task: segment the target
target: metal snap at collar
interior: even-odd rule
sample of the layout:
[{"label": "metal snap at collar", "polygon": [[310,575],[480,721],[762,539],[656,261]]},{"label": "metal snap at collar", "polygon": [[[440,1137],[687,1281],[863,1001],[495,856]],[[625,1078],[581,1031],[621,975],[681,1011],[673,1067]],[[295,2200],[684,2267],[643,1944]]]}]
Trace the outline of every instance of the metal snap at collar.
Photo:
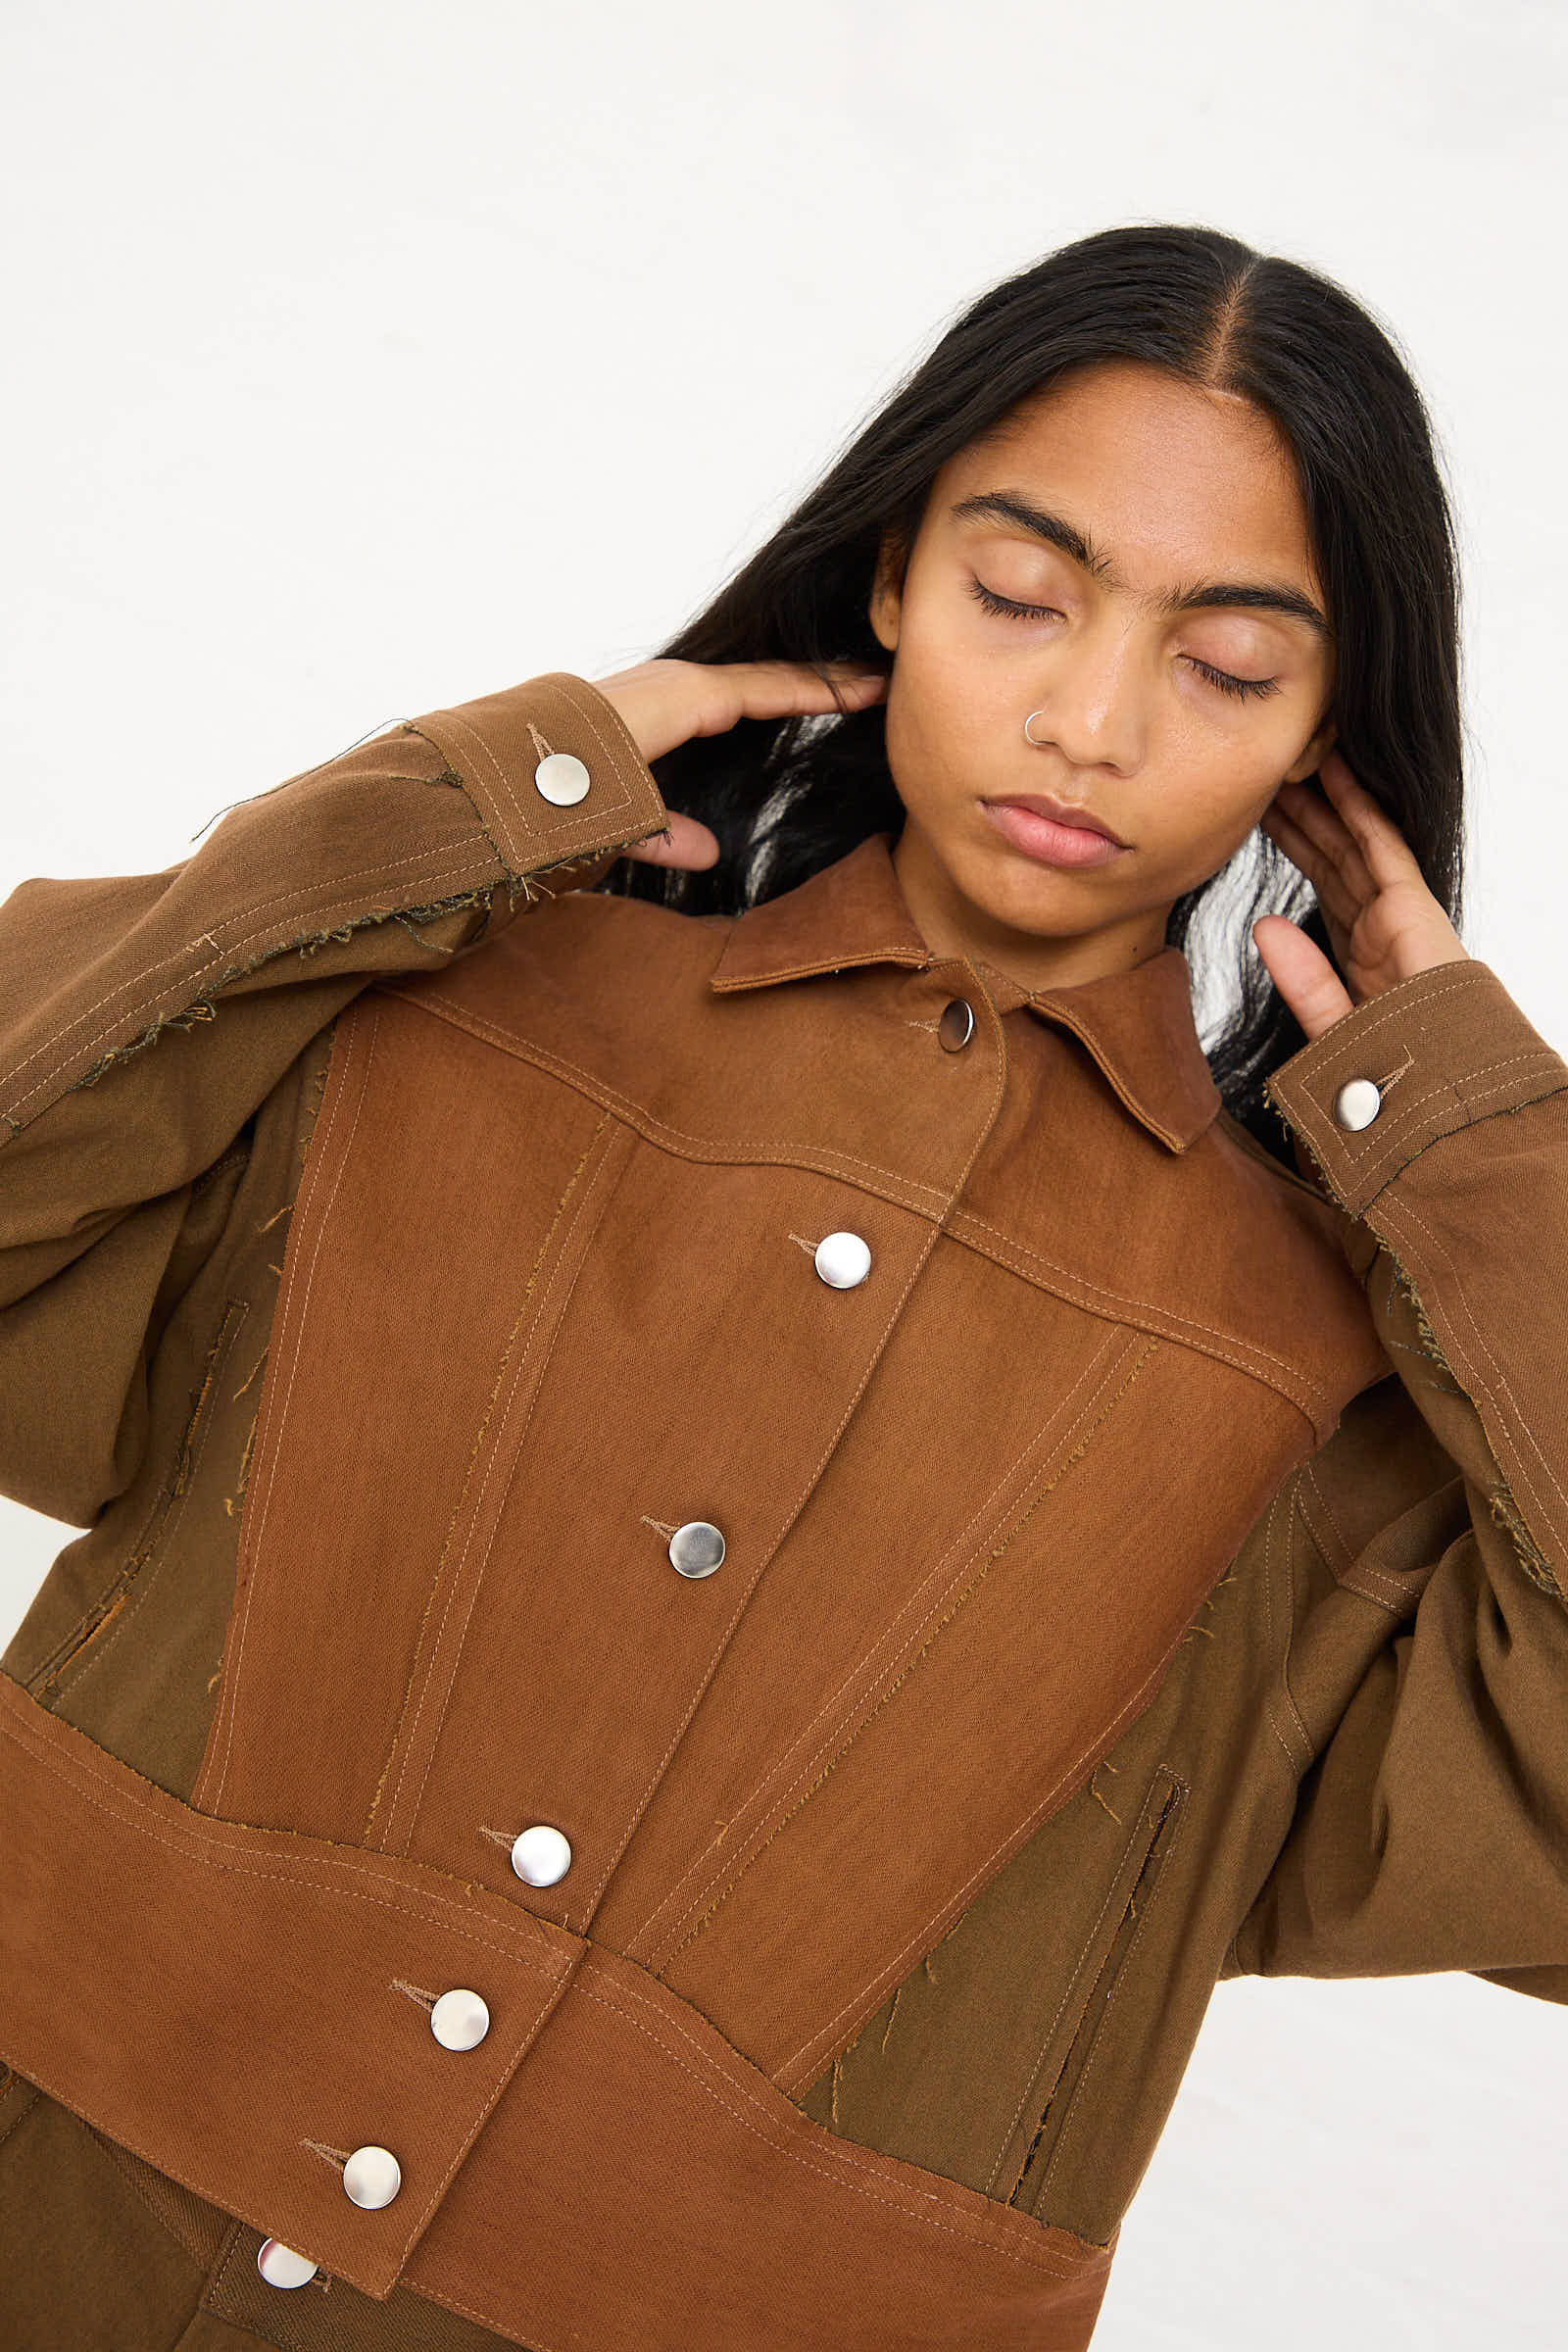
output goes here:
[{"label": "metal snap at collar", "polygon": [[534,773],[535,786],[544,799],[556,806],[569,806],[580,802],[589,792],[591,781],[589,770],[581,760],[567,753],[549,754],[537,763]]},{"label": "metal snap at collar", "polygon": [[676,1530],[668,1544],[668,1558],[679,1573],[691,1579],[705,1578],[715,1571],[725,1557],[725,1542],[721,1531],[710,1523],[701,1520],[685,1523]]},{"label": "metal snap at collar", "polygon": [[832,1287],[843,1289],[855,1287],[864,1280],[871,1263],[871,1251],[862,1237],[851,1231],[841,1230],[826,1235],[816,1247],[813,1262],[819,1278]]},{"label": "metal snap at collar", "polygon": [[944,1049],[950,1052],[958,1051],[968,1043],[975,1026],[975,1015],[972,1006],[966,999],[955,998],[945,1005],[938,1024],[939,1039]]},{"label": "metal snap at collar", "polygon": [[572,1848],[564,1835],[553,1826],[538,1823],[519,1833],[511,1849],[512,1866],[515,1874],[527,1884],[541,1887],[557,1884],[571,1866]]},{"label": "metal snap at collar", "polygon": [[313,2261],[271,2237],[267,2237],[258,2249],[257,2266],[261,2276],[269,2284],[281,2289],[294,2289],[307,2283],[317,2276],[318,2266]]},{"label": "metal snap at collar", "polygon": [[1364,1129],[1376,1118],[1381,1106],[1381,1091],[1374,1081],[1364,1078],[1356,1078],[1344,1083],[1334,1098],[1333,1113],[1337,1123],[1344,1129],[1353,1131]]},{"label": "metal snap at collar", "polygon": [[353,2151],[343,2166],[343,2185],[351,2200],[363,2209],[375,2210],[388,2205],[397,2195],[401,2186],[401,2168],[393,2152],[375,2143],[368,2143]]}]

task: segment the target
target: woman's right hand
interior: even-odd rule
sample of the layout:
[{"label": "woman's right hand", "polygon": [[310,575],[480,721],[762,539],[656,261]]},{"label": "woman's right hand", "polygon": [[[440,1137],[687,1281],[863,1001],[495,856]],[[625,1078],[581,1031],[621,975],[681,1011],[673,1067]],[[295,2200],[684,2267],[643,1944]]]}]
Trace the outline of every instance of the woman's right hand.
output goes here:
[{"label": "woman's right hand", "polygon": [[[859,710],[881,698],[886,689],[886,674],[849,661],[826,664],[838,695],[807,664],[783,660],[710,664],[660,657],[591,683],[615,706],[647,762],[694,738],[726,732],[742,718],[768,718]],[[701,870],[717,862],[720,847],[711,829],[694,817],[670,810],[669,835],[655,835],[627,847],[621,855],[640,861]]]}]

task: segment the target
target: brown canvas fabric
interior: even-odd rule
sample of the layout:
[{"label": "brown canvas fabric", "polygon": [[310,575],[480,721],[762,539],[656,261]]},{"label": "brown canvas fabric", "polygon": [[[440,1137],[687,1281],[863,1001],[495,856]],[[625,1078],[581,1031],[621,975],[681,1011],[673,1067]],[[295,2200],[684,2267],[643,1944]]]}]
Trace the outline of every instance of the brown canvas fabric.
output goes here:
[{"label": "brown canvas fabric", "polygon": [[[168,2286],[148,2342],[291,2341],[331,2299],[342,2344],[419,2344],[422,2318],[530,2346],[1087,2344],[1116,2238],[1220,1977],[1469,1969],[1552,2001],[1567,1998],[1568,1423],[1553,1376],[1568,1303],[1568,1066],[1478,960],[1426,972],[1359,1007],[1274,1074],[1299,1173],[1283,1170],[1224,1111],[1197,1038],[1184,958],[1031,998],[991,968],[928,954],[881,835],[734,922],[583,890],[666,812],[612,705],[559,671],[392,732],[232,810],[192,858],[157,876],[24,883],[1,908],[0,1485],[86,1531],[61,1553],[0,1664],[0,1818],[5,1832],[0,2211],[60,2212],[88,2241],[72,2290],[91,2329],[139,2260]],[[82,2224],[81,2133],[144,2175],[145,2257]],[[427,2002],[453,1984],[484,1991],[492,2030],[462,2055],[433,2040]],[[405,2184],[379,2212],[344,2196],[342,2154],[370,2140],[396,2149]],[[554,1886],[518,1882],[510,1843],[532,1821],[565,1830],[573,1861]],[[272,2289],[254,2268],[265,2230],[320,2264],[309,2288]],[[845,1290],[818,1277],[817,1243],[847,1229],[869,1245],[870,1273]],[[677,1575],[669,1542],[692,1519],[723,1531],[714,1574]],[[549,751],[582,759],[591,789],[560,808],[532,783]],[[1333,1102],[1352,1075],[1383,1090],[1372,1125],[1346,1131]],[[157,1984],[114,1964],[140,1941]]]},{"label": "brown canvas fabric", "polygon": [[[0,1738],[16,1834],[1,1938],[11,2035],[52,2098],[91,2115],[137,2157],[162,2156],[203,2197],[300,2248],[367,2296],[384,2299],[395,2282],[517,2340],[557,2345],[570,2325],[612,2342],[635,2279],[636,2321],[651,2341],[678,2341],[700,2286],[715,2341],[741,2352],[849,2340],[880,2352],[951,2342],[955,2311],[998,2347],[1081,2344],[1101,2299],[1109,2256],[958,2183],[832,2139],[686,2002],[635,1964],[441,1873],[289,1832],[257,1831],[203,1817],[127,1770],[0,1676]],[[382,2117],[404,2173],[399,2194],[377,2211],[362,2211],[341,2192],[342,2149],[298,2128],[369,2132]],[[428,2030],[433,1992],[479,1982],[491,2010],[491,2030],[471,2051],[443,2050]],[[167,2079],[151,2102],[142,2078],[147,2048],[159,2049]]]}]

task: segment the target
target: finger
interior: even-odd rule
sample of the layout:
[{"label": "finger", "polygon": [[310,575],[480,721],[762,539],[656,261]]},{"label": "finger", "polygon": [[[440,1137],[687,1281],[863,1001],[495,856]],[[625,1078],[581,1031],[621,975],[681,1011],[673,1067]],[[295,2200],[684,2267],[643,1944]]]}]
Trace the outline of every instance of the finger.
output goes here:
[{"label": "finger", "polygon": [[1281,915],[1261,916],[1252,926],[1253,945],[1310,1043],[1354,1007],[1351,999],[1326,957],[1296,924]]},{"label": "finger", "polygon": [[1292,858],[1312,884],[1318,908],[1325,925],[1334,956],[1342,971],[1348,966],[1354,926],[1362,910],[1352,900],[1343,878],[1276,808],[1269,809],[1262,824],[1286,854]]},{"label": "finger", "polygon": [[825,678],[807,663],[784,660],[769,660],[757,662],[721,665],[732,691],[739,696],[738,716],[758,718],[825,713],[837,709],[857,709],[868,706],[886,692],[889,674],[862,662],[847,661],[824,663]]},{"label": "finger", "polygon": [[1356,778],[1341,753],[1332,749],[1320,763],[1319,776],[1325,792],[1356,843],[1365,867],[1378,889],[1420,875],[1419,861],[1396,824]]},{"label": "finger", "polygon": [[668,829],[628,846],[623,853],[630,860],[703,871],[716,863],[720,855],[717,836],[704,823],[683,812],[668,811]]},{"label": "finger", "polygon": [[1370,902],[1380,886],[1368,868],[1356,839],[1334,805],[1323,794],[1315,793],[1303,783],[1288,782],[1281,785],[1277,804],[1297,829],[1314,843],[1325,860],[1341,875],[1359,905]]},{"label": "finger", "polygon": [[751,662],[700,665],[696,707],[689,706],[682,739],[727,733],[741,718],[763,720],[798,715],[814,715],[868,707],[886,690],[886,675],[855,662],[826,664],[826,681],[806,664],[781,659]]},{"label": "finger", "polygon": [[1324,914],[1348,934],[1365,901],[1356,900],[1341,871],[1330,863],[1311,841],[1275,803],[1265,812],[1259,824],[1312,883]]}]

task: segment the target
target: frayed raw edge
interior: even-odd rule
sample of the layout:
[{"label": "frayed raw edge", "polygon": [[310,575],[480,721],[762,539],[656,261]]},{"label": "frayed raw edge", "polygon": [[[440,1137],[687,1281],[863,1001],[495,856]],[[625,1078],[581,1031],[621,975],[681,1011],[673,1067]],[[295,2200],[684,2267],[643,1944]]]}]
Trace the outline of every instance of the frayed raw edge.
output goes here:
[{"label": "frayed raw edge", "polygon": [[[489,912],[496,891],[506,888],[512,912],[520,901],[557,895],[536,889],[538,876],[595,862],[605,856],[601,849],[550,861],[521,875],[506,874],[491,882],[431,902],[405,907],[374,909],[339,925],[280,942],[245,962],[231,964],[203,988],[189,1006],[154,1021],[140,1036],[108,1052],[64,1092],[73,1092],[94,1084],[108,1070],[131,1058],[170,1028],[185,1028],[217,1018],[216,1001],[232,982],[285,954],[296,951],[304,959],[328,943],[344,943],[360,928],[396,920],[417,939],[416,925],[432,922],[468,906],[482,905]],[[8,1118],[6,1124],[12,1133],[21,1133],[23,1122]]]},{"label": "frayed raw edge", "polygon": [[[1523,1571],[1536,1585],[1562,1603],[1568,1601],[1559,1581],[1528,1528],[1499,1465],[1497,1486],[1484,1489],[1493,1520],[1508,1534]],[[1411,1279],[1392,1247],[1384,1243],[1398,1289],[1408,1300],[1424,1352],[1453,1381],[1457,1394],[1469,1395],[1446,1357]]]},{"label": "frayed raw edge", "polygon": [[[1498,1465],[1498,1486],[1485,1490],[1492,1517],[1510,1537],[1522,1570],[1538,1587],[1568,1606],[1568,1595],[1530,1532]],[[1373,1229],[1380,1248],[1388,1256],[1397,1287],[1409,1303],[1423,1353],[1452,1381],[1456,1394],[1470,1395],[1448,1360],[1412,1281],[1392,1245]],[[1308,1134],[1293,1126],[1292,1133],[1299,1133],[1314,1167],[1337,1200],[1329,1174]]]},{"label": "frayed raw edge", "polygon": [[268,962],[293,950],[304,959],[328,943],[345,943],[357,929],[390,920],[403,921],[413,936],[415,923],[435,920],[446,914],[482,902],[488,908],[498,882],[419,906],[400,909],[378,909],[331,928],[281,942],[246,961],[230,965],[207,984],[188,1007],[159,1018],[135,1039],[109,1051],[64,1092],[73,1092],[94,1084],[109,1069],[131,1058],[170,1028],[185,1028],[217,1018],[216,1000],[227,986]]},{"label": "frayed raw edge", "polygon": [[1487,1497],[1493,1518],[1510,1537],[1525,1574],[1542,1589],[1561,1602],[1568,1604],[1568,1598],[1554,1573],[1541,1552],[1519,1512],[1506,1480],[1502,1480],[1497,1488],[1487,1490]]},{"label": "frayed raw edge", "polygon": [[1453,1381],[1460,1393],[1468,1395],[1444,1350],[1440,1339],[1429,1319],[1416,1288],[1393,1248],[1379,1236],[1381,1246],[1388,1255],[1397,1288],[1409,1302],[1424,1353]]}]

